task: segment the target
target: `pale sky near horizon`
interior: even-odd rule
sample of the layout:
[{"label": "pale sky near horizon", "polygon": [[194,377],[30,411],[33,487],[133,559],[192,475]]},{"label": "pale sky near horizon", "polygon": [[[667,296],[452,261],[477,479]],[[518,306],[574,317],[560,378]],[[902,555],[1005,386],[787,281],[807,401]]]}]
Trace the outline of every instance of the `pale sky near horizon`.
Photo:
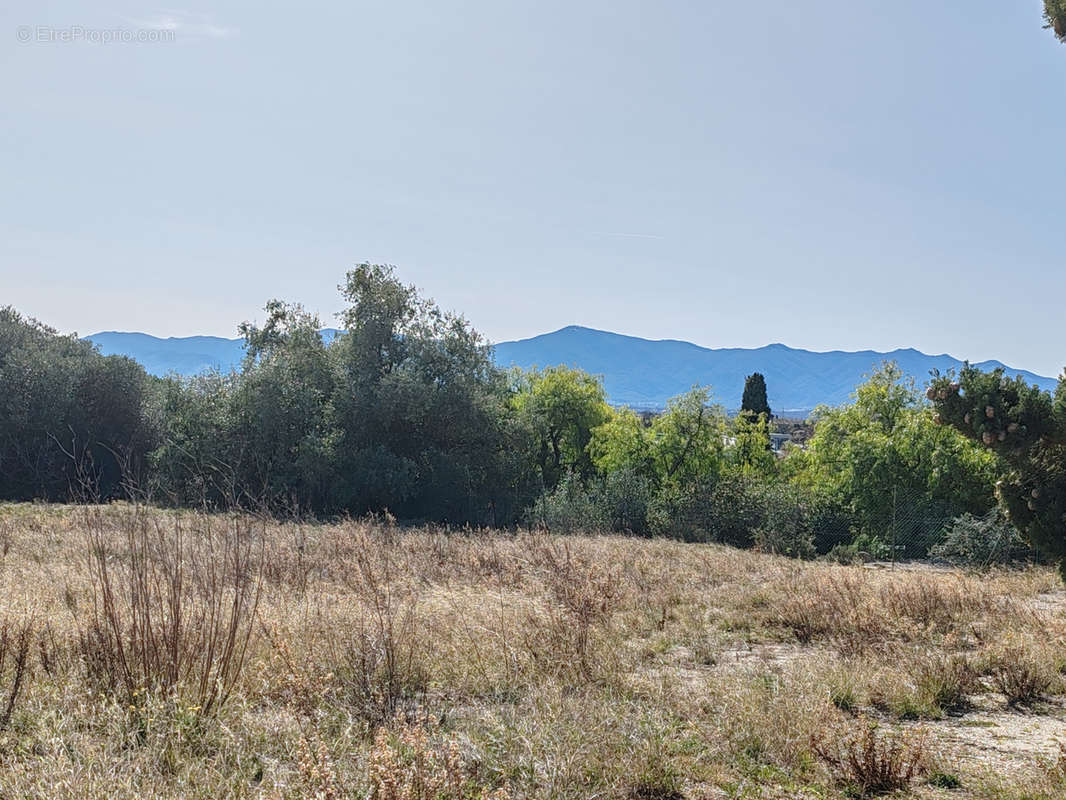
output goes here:
[{"label": "pale sky near horizon", "polygon": [[[1066,182],[1066,48],[1041,26],[1041,0],[811,0],[805,4],[634,0],[433,2],[218,2],[178,10],[131,2],[87,4],[14,0],[0,10],[0,300],[63,331],[136,330],[158,335],[232,335],[272,297],[302,302],[331,326],[342,303],[336,288],[348,267],[363,260],[398,265],[400,275],[496,341],[526,337],[574,324],[716,347],[780,343],[817,350],[909,347],[1057,375],[1066,361],[1060,329],[1066,286],[1062,241]],[[125,35],[170,30],[173,41],[91,42],[117,28]]]}]

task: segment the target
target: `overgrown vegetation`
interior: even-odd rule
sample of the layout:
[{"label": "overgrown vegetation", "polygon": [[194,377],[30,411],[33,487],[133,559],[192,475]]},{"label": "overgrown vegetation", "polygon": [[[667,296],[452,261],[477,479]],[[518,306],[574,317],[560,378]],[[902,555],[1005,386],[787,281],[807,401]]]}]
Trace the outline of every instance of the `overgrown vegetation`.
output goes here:
[{"label": "overgrown vegetation", "polygon": [[986,373],[967,365],[956,382],[952,375],[935,377],[928,390],[928,398],[935,403],[937,421],[981,445],[993,458],[996,494],[1007,518],[1040,553],[1058,563],[1066,577],[1066,380],[1061,381],[1054,396],[1024,382],[1021,376],[1009,379],[1002,368]]},{"label": "overgrown vegetation", "polygon": [[221,519],[200,515],[162,516],[137,508],[113,514],[91,509],[82,516],[89,547],[89,573],[93,588],[91,611],[78,633],[78,649],[91,684],[102,690],[119,691],[123,701],[135,706],[145,694],[177,698],[204,715],[211,714],[228,699],[243,665],[259,598],[262,564],[262,540],[247,517],[236,515]]},{"label": "overgrown vegetation", "polygon": [[[769,445],[773,425],[762,375],[748,376],[743,411],[732,418],[712,402],[710,387],[694,387],[656,415],[609,407],[600,379],[564,366],[509,373],[493,366],[488,346],[463,318],[443,312],[384,267],[364,263],[349,272],[343,285],[345,332],[325,341],[317,318],[295,305],[271,301],[263,325],[243,324],[248,356],[235,374],[155,379],[128,359],[99,356],[89,345],[4,310],[0,325],[0,496],[11,500],[142,499],[173,507],[262,509],[296,518],[390,513],[403,521],[510,528],[524,524],[554,532],[611,532],[730,544],[803,558],[830,553],[837,561],[921,557],[940,544],[939,556],[975,565],[1031,555],[1010,526],[1017,526],[1046,557],[1058,558],[1064,529],[1056,481],[1062,462],[1052,399],[1036,389],[967,370],[961,393],[975,402],[962,403],[941,378],[930,393],[937,412],[896,366],[887,363],[858,388],[852,404],[816,410],[806,444],[775,455]],[[993,524],[997,482],[1009,520]]]},{"label": "overgrown vegetation", "polygon": [[[955,781],[972,797],[1055,797],[1061,788],[1053,733],[1061,731],[1066,592],[1045,567],[980,572],[882,570],[791,559],[721,546],[626,536],[573,536],[399,527],[387,519],[325,524],[114,505],[103,507],[2,506],[0,516],[10,544],[0,576],[0,615],[11,633],[0,679],[6,703],[21,658],[23,675],[7,725],[0,732],[0,797],[18,797],[559,798],[842,797],[888,789],[922,797],[924,780]],[[110,658],[86,645],[86,633],[99,626],[111,631]],[[223,670],[217,657],[229,642],[245,643]],[[216,699],[204,701],[201,676],[209,663]],[[107,621],[108,602],[115,604],[118,624]]]}]

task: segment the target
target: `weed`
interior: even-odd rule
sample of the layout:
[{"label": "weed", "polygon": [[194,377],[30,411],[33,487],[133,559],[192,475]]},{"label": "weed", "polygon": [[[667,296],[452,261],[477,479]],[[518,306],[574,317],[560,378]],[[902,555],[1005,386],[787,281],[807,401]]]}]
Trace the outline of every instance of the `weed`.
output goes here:
[{"label": "weed", "polygon": [[[108,688],[120,688],[130,703],[136,692],[189,693],[203,714],[209,714],[226,701],[242,669],[260,596],[261,565],[250,520],[234,514],[222,522],[203,514],[165,518],[138,507],[112,515],[94,509],[85,513],[93,594],[92,614],[79,632],[79,646],[91,679]],[[125,552],[114,552],[112,525],[118,527]]]},{"label": "weed", "polygon": [[2,700],[3,704],[0,708],[0,731],[5,730],[10,723],[16,707],[29,677],[29,656],[34,638],[35,626],[32,619],[17,625],[6,619],[0,625],[0,688],[6,688],[6,696]]},{"label": "weed", "polygon": [[927,771],[924,731],[901,734],[882,729],[865,719],[861,718],[851,725],[834,731],[829,736],[812,736],[811,746],[816,755],[830,767],[838,780],[857,789],[860,794],[867,795],[908,788],[915,778]]}]

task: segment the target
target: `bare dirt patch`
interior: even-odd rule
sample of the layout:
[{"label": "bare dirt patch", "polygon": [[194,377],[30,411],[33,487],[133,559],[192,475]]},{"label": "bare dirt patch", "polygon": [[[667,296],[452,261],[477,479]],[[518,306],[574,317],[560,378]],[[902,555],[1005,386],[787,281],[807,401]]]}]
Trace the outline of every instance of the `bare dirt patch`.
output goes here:
[{"label": "bare dirt patch", "polygon": [[938,747],[961,766],[974,771],[988,770],[1000,773],[1030,773],[1042,760],[1050,762],[1059,755],[1059,742],[1066,742],[1066,715],[1060,706],[1048,709],[1051,713],[1030,713],[1019,711],[989,710],[977,710],[960,717],[947,719],[934,725]]}]

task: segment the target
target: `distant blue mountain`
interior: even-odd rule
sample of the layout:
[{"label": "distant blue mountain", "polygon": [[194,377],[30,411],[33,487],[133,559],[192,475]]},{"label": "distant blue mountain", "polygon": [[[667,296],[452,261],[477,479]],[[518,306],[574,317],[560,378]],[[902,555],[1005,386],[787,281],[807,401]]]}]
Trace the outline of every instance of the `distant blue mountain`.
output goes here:
[{"label": "distant blue mountain", "polygon": [[[161,338],[142,333],[106,331],[84,337],[96,345],[103,355],[125,355],[140,363],[149,373],[160,376],[176,373],[185,377],[212,370],[226,372],[240,367],[245,351],[243,338],[232,339],[210,336],[198,336]],[[323,329],[323,334],[328,342],[339,332],[335,329]]]},{"label": "distant blue mountain", "polygon": [[125,355],[137,361],[150,373],[161,376],[173,373],[187,376],[210,370],[228,371],[241,363],[244,353],[244,343],[242,339],[229,339],[211,336],[173,337],[164,339],[142,333],[106,331],[85,337],[97,346],[103,355]]},{"label": "distant blue mountain", "polygon": [[[911,348],[886,352],[813,352],[775,344],[753,349],[731,348],[711,349],[676,340],[647,340],[572,325],[552,333],[496,345],[495,361],[502,366],[541,367],[565,364],[602,376],[611,403],[654,409],[664,407],[666,400],[690,389],[694,385],[710,385],[715,400],[731,410],[739,409],[745,377],[758,370],[766,377],[769,404],[776,414],[803,416],[819,404],[839,405],[848,401],[856,386],[885,360],[892,360],[923,385],[932,369],[961,368],[962,362],[948,355],[929,356]],[[1008,369],[1009,375],[1021,374],[1026,380],[1052,390],[1058,381],[1024,371]],[[975,365],[986,370],[1004,365],[990,361]]]},{"label": "distant blue mountain", "polygon": [[[884,352],[815,352],[774,344],[754,349],[732,348],[712,349],[677,340],[649,340],[571,325],[558,331],[522,340],[495,344],[493,357],[499,366],[544,367],[566,364],[602,376],[611,403],[642,409],[661,409],[668,399],[698,385],[711,385],[714,399],[729,409],[739,408],[745,376],[757,371],[766,376],[769,403],[776,414],[802,416],[820,404],[837,405],[848,401],[855,387],[885,360],[893,360],[909,375],[924,383],[933,368],[943,372],[962,367],[962,362],[948,355],[927,355],[911,348]],[[203,336],[161,339],[141,333],[102,332],[88,337],[105,354],[129,355],[152,373],[191,375],[211,368],[226,371],[239,366],[244,353],[243,340]],[[1044,389],[1053,390],[1057,380],[1022,370],[1007,368],[1009,375],[1019,374]],[[993,360],[975,365],[985,370],[1005,365]],[[328,328],[324,332],[330,339],[339,332]]]}]

